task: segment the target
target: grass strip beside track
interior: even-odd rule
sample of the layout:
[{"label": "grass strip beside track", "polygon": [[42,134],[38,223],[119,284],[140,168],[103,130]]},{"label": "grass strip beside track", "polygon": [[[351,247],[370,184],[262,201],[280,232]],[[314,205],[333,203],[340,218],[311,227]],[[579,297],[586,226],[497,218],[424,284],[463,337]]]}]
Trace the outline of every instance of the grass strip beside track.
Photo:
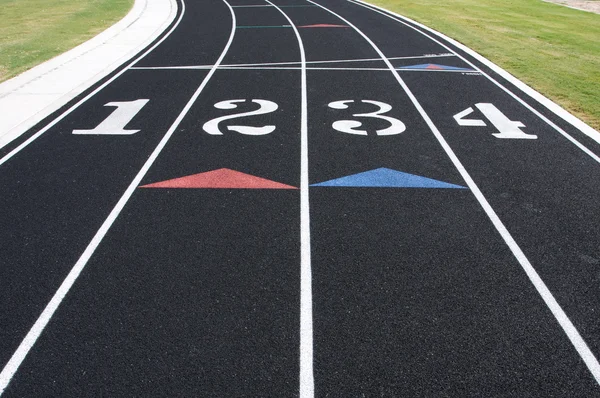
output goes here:
[{"label": "grass strip beside track", "polygon": [[17,75],[78,45],[98,34],[123,18],[133,5],[134,0],[0,0],[0,81],[6,80]]},{"label": "grass strip beside track", "polygon": [[366,0],[371,3],[418,21],[459,41],[489,59],[568,110],[596,129],[600,129],[600,43],[600,15],[572,9],[540,0]]}]

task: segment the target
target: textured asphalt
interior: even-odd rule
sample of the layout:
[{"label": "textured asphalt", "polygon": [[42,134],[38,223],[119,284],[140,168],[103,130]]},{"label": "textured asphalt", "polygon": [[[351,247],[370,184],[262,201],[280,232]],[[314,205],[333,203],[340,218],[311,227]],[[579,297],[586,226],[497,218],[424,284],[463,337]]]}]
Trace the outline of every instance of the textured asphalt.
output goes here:
[{"label": "textured asphalt", "polygon": [[[598,145],[476,60],[441,39],[427,37],[416,27],[355,3],[342,1],[274,0],[299,30],[308,63],[307,77],[308,165],[311,185],[383,168],[449,183],[464,189],[314,186],[309,189],[312,274],[314,397],[600,397],[597,381],[428,124],[371,44],[329,9],[357,27],[399,68],[399,74],[596,357],[600,356],[600,226],[596,202],[600,194],[600,164],[507,92],[512,92],[598,156]],[[3,392],[6,397],[156,396],[291,397],[299,395],[301,206],[299,189],[136,189]],[[7,363],[129,185],[224,51],[233,25],[228,3],[235,11],[237,30],[222,62],[141,181],[139,186],[225,168],[298,188],[301,184],[301,67],[298,41],[286,18],[274,7],[238,7],[268,4],[262,0],[187,0],[180,8],[181,22],[165,40],[132,68],[0,166],[0,363]],[[141,130],[130,136],[72,135],[74,129],[94,129],[115,110],[105,103],[150,99],[126,128]],[[217,102],[241,99],[269,100],[279,105],[275,112],[221,123],[222,135],[208,135],[202,125],[218,116],[257,109],[247,100],[234,111],[215,108]],[[489,102],[537,139],[497,139],[495,128],[474,105]],[[379,101],[393,107],[385,115],[402,121],[407,129],[399,135],[377,135],[389,122],[352,114],[373,112],[377,107],[362,100]],[[226,130],[224,125],[277,126],[271,134],[254,136]],[[346,134],[331,127],[335,121],[355,119],[361,122],[368,135]],[[486,120],[486,126],[460,126],[452,116],[470,107],[475,111],[465,118]],[[0,152],[2,157],[66,109],[65,107]],[[422,64],[436,64],[465,70],[401,70]],[[353,99],[348,109],[333,109],[328,103]],[[231,69],[228,65],[286,63],[260,66]],[[342,25],[337,27],[304,27],[317,24]],[[488,73],[504,90],[480,73]]]}]

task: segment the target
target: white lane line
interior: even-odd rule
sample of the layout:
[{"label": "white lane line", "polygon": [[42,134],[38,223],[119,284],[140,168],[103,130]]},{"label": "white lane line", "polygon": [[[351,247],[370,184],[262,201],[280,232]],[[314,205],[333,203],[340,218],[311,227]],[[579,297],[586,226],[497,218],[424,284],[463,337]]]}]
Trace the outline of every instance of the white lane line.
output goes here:
[{"label": "white lane line", "polygon": [[358,32],[375,50],[380,56],[421,115],[440,144],[467,184],[495,227],[502,237],[540,295],[560,325],[596,380],[600,385],[600,364],[568,317],[511,235],[460,161],[409,88],[398,74],[391,63],[371,39],[351,23],[336,13],[310,0],[306,1],[315,4],[339,18]]},{"label": "white lane line", "polygon": [[268,4],[264,5],[242,5],[232,6],[232,8],[249,8],[266,7],[272,7],[272,5]]},{"label": "white lane line", "polygon": [[[299,65],[301,62],[277,62],[273,63],[260,63],[238,64],[226,64],[219,67],[252,67],[294,65]],[[311,61],[306,62],[307,65],[314,64],[343,63],[365,62],[374,61],[381,61],[381,58],[369,58],[365,59],[357,59],[335,60]],[[188,66],[178,66],[156,67],[134,67],[131,69],[154,69],[158,70],[165,69],[210,69],[213,65],[192,65]],[[445,53],[447,54],[432,54],[417,56],[391,57],[387,59],[391,60],[418,59],[438,58],[455,57],[455,54]]]},{"label": "white lane line", "polygon": [[300,183],[301,260],[300,269],[300,355],[299,398],[314,398],[313,349],[312,275],[311,257],[309,195],[308,139],[306,61],[305,51],[301,37],[294,23],[283,10],[268,0],[264,0],[276,8],[289,22],[292,26],[298,42],[300,52],[301,64],[301,148]]},{"label": "white lane line", "polygon": [[184,0],[181,0],[182,6],[182,11],[177,21],[169,31],[155,44],[140,56],[130,63],[106,82],[72,106],[67,110],[47,125],[0,159],[0,166],[3,164],[55,125],[89,99],[111,83],[132,67],[136,63],[152,51],[166,39],[177,28],[181,21],[185,12],[185,4]]},{"label": "white lane line", "polygon": [[[369,9],[374,12],[381,14],[410,28],[421,34],[450,51],[465,62],[470,65],[476,70],[518,102],[537,116],[564,137],[597,162],[600,163],[600,157],[598,156],[585,146],[526,102],[467,59],[443,43],[402,20],[397,17],[392,16],[381,11],[375,6],[365,4],[359,1],[351,0],[346,0],[352,3],[363,7]],[[579,128],[582,132],[600,144],[600,134],[590,134],[586,131]],[[564,116],[562,116],[552,109],[548,108],[549,110],[566,120]]]},{"label": "white lane line", "polygon": [[233,40],[236,24],[235,13],[226,0],[223,0],[229,9],[232,17],[232,27],[228,42],[214,66],[204,79],[166,133],[158,145],[144,164],[106,219],[46,307],[25,337],[0,374],[0,396],[2,394],[17,370],[39,337],[61,303],[73,285],[101,242],[140,183],[181,122],[201,93],[215,72],[225,56]]}]

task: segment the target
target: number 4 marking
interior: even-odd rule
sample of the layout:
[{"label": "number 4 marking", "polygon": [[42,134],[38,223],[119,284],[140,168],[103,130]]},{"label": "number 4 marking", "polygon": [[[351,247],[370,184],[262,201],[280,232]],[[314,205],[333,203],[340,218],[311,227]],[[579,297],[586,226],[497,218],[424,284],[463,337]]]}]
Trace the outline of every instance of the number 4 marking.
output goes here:
[{"label": "number 4 marking", "polygon": [[[505,139],[537,139],[536,135],[525,133],[520,129],[526,127],[521,121],[513,121],[509,119],[494,105],[490,103],[479,103],[475,105],[494,126],[499,132],[493,134],[496,138]],[[470,107],[453,116],[454,118],[460,126],[486,126],[486,124],[483,120],[473,119],[465,119],[465,117],[473,113],[473,109]]]},{"label": "number 4 marking", "polygon": [[126,130],[125,127],[149,101],[148,99],[139,99],[134,101],[122,102],[109,102],[103,106],[111,106],[117,108],[102,122],[95,129],[75,129],[72,133],[76,135],[133,135],[141,130]]}]

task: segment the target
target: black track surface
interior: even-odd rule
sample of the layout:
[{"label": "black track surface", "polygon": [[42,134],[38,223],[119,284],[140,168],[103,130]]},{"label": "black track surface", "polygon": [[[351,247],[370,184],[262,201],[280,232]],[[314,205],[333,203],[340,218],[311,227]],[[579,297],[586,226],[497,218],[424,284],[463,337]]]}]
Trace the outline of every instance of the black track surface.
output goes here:
[{"label": "black track surface", "polygon": [[[467,189],[309,187],[312,274],[314,397],[470,396],[475,397],[600,397],[598,382],[543,299],[472,188],[476,185],[595,356],[600,356],[600,226],[596,202],[600,194],[600,165],[591,155],[600,153],[597,144],[469,55],[420,28],[353,2],[337,0],[273,0],[274,7],[263,0],[187,0],[176,28],[152,52],[14,156],[0,166],[0,363],[6,364],[167,131],[175,125],[174,133],[140,182],[139,186],[224,168],[301,188],[301,118],[307,117],[309,182],[314,184],[383,167],[460,186]],[[301,268],[301,189],[164,189],[136,188],[3,392],[10,397],[151,396],[287,397],[299,395]],[[140,131],[132,135],[73,135],[73,129],[94,129],[115,110],[106,103],[150,99],[126,127]],[[222,135],[208,135],[202,125],[216,117],[255,110],[257,105],[240,101],[236,110],[217,109],[219,101],[264,99],[278,104],[277,111],[221,123]],[[475,106],[487,102],[538,139],[498,139],[495,127]],[[390,126],[388,122],[352,114],[373,112],[376,107],[362,100],[379,101],[393,106],[385,115],[401,120],[407,129],[399,135],[379,136],[376,131]],[[307,111],[302,113],[301,52],[295,33],[281,9],[298,28],[307,59],[306,82]],[[276,126],[271,134],[256,136],[226,130],[225,125]],[[346,134],[332,127],[335,121],[359,120],[368,135]],[[469,185],[430,127],[434,125],[475,184]],[[464,118],[485,120],[486,126],[460,126],[453,116],[470,107],[475,111]],[[393,64],[406,87],[402,87],[362,31]],[[402,70],[419,64],[437,64],[466,70]],[[556,130],[551,122],[588,148],[588,154]],[[348,109],[333,109],[328,103],[354,100]],[[35,129],[1,151],[4,155],[34,133]],[[184,108],[203,81],[207,83],[189,109]],[[512,92],[550,121],[545,121],[508,93]],[[232,30],[232,10],[237,21],[232,43],[226,47]],[[209,72],[226,48],[220,67]],[[321,23],[343,27],[305,27]]]}]

